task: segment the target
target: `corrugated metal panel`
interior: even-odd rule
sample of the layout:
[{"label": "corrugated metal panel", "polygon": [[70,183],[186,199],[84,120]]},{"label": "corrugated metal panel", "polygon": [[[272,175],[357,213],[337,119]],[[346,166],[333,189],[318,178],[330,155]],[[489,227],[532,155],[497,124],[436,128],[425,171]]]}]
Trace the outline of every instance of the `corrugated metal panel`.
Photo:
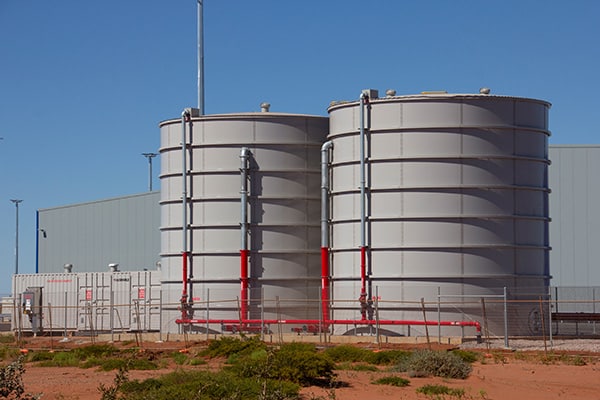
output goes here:
[{"label": "corrugated metal panel", "polygon": [[74,272],[106,271],[108,263],[119,263],[121,270],[132,270],[155,269],[160,254],[160,211],[159,206],[160,192],[149,192],[143,194],[74,205],[39,210],[39,227],[46,235],[39,234],[38,273],[51,273],[62,272],[64,264],[69,263],[74,265]]},{"label": "corrugated metal panel", "polygon": [[600,270],[597,266],[597,261],[600,257],[600,207],[600,173],[600,146],[581,146],[553,145],[548,149],[552,163],[549,169],[549,185],[552,191],[550,195],[550,215],[552,219],[549,230],[551,247],[550,262],[553,286],[600,286]]}]

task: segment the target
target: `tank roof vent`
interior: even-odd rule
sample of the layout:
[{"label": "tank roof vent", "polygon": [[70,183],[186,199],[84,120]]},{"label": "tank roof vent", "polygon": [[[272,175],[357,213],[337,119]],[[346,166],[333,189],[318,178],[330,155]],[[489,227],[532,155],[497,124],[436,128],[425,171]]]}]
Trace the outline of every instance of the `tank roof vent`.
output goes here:
[{"label": "tank roof vent", "polygon": [[63,269],[64,267],[64,272],[67,273],[71,273],[72,271],[73,265],[69,263],[65,263],[67,264],[64,264]]},{"label": "tank roof vent", "polygon": [[110,263],[109,265],[108,263],[109,271],[112,272],[118,272],[118,268],[119,264],[117,263]]},{"label": "tank roof vent", "polygon": [[378,95],[378,90],[374,89],[365,89],[360,92],[365,95],[370,99],[374,99],[378,98],[379,94]]},{"label": "tank roof vent", "polygon": [[484,95],[490,94],[491,90],[491,89],[487,87],[483,87],[479,89],[479,93],[482,94],[486,94]]},{"label": "tank roof vent", "polygon": [[263,102],[260,104],[261,110],[261,112],[269,112],[271,104],[267,102]]},{"label": "tank roof vent", "polygon": [[386,89],[386,93],[385,91],[387,97],[392,97],[396,96],[396,90],[392,89],[388,89],[387,91]]}]

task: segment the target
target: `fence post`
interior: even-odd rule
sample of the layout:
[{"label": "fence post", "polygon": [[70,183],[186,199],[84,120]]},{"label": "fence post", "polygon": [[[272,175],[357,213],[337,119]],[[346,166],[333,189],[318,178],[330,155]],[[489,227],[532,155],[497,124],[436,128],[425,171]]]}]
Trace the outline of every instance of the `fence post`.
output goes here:
[{"label": "fence post", "polygon": [[509,348],[508,329],[508,320],[507,299],[507,289],[506,285],[503,289],[504,305],[504,344],[505,348]]},{"label": "fence post", "polygon": [[421,299],[421,303],[423,315],[424,325],[425,327],[426,337],[428,345],[428,349],[431,350],[431,346],[429,332],[427,323],[426,312],[425,304],[423,296]]},{"label": "fence post", "polygon": [[379,346],[380,344],[380,340],[379,321],[379,308],[378,310],[379,295],[378,286],[376,286],[375,289],[375,308],[376,328],[376,342]]},{"label": "fence post", "polygon": [[64,302],[64,339],[66,342],[67,338],[67,332],[68,314],[68,302],[67,304],[68,297],[68,293],[69,292],[65,291]]},{"label": "fence post", "polygon": [[209,315],[210,295],[210,288],[207,288],[206,291],[207,295],[206,293],[206,339],[208,342],[209,338]]},{"label": "fence post", "polygon": [[437,298],[438,299],[437,304],[437,312],[438,332],[438,344],[441,344],[441,288],[439,285],[437,289],[438,289]]},{"label": "fence post", "polygon": [[551,349],[553,349],[553,338],[552,313],[552,306],[553,308],[552,301],[552,291],[551,287],[549,287],[548,294],[548,310],[549,330],[549,337]]}]

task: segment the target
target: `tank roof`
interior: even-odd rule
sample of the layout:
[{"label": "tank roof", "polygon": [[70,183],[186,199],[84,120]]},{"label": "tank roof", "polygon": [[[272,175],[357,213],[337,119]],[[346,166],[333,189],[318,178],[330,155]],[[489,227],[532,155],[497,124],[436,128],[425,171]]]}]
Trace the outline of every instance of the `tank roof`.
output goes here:
[{"label": "tank roof", "polygon": [[[196,117],[192,117],[192,121],[224,120],[241,119],[257,119],[280,118],[328,118],[327,116],[304,114],[287,113],[277,112],[272,112],[250,112],[232,113],[212,114],[208,114]],[[164,125],[181,122],[181,118],[175,118],[164,120],[159,122],[159,127]]]},{"label": "tank roof", "polygon": [[[415,94],[391,96],[387,96],[370,99],[370,103],[387,102],[404,102],[430,100],[434,99],[443,100],[448,100],[452,99],[459,100],[495,100],[499,99],[508,100],[513,100],[527,102],[542,103],[551,108],[551,103],[547,101],[543,100],[513,96],[492,94],[470,93],[449,93],[441,91],[432,91],[430,92],[423,92],[419,94]],[[354,106],[358,104],[360,100],[343,101],[331,101],[328,111],[338,108],[342,108],[348,106]]]}]

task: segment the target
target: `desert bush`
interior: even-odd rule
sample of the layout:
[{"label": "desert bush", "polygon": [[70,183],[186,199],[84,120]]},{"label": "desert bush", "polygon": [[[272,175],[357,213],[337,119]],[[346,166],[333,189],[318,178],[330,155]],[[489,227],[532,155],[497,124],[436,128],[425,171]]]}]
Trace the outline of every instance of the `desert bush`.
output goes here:
[{"label": "desert bush", "polygon": [[128,370],[153,370],[158,369],[158,365],[153,361],[145,359],[121,358],[101,358],[91,357],[81,364],[81,368],[86,368],[99,367],[103,371],[119,370],[123,369]]},{"label": "desert bush", "polygon": [[467,363],[473,363],[477,361],[481,358],[479,353],[478,353],[471,351],[464,350],[458,349],[456,349],[451,351],[451,353],[457,356]]},{"label": "desert bush", "polygon": [[424,350],[426,351],[416,351],[406,360],[397,365],[397,370],[404,372],[408,372],[410,376],[414,377],[435,376],[446,378],[459,379],[464,379],[468,377],[472,369],[471,365],[462,360],[461,358],[454,354],[447,352]]},{"label": "desert bush", "polygon": [[15,342],[15,338],[13,334],[0,334],[0,344],[11,344]]},{"label": "desert bush", "polygon": [[18,356],[19,352],[16,348],[3,345],[4,346],[0,346],[0,360],[11,359],[13,359]]},{"label": "desert bush", "polygon": [[412,352],[400,350],[373,351],[352,346],[346,345],[342,345],[329,348],[323,352],[335,362],[364,362],[377,365],[390,365],[398,363],[402,360],[408,358]]},{"label": "desert bush", "polygon": [[91,345],[85,346],[73,349],[72,352],[75,356],[81,360],[86,360],[87,358],[94,357],[99,358],[108,357],[119,353],[119,350],[115,346],[108,344],[93,344]]},{"label": "desert bush", "polygon": [[25,391],[22,376],[25,371],[23,364],[24,357],[20,356],[16,360],[5,366],[0,368],[0,397],[5,398],[11,398],[17,400],[31,400],[39,398],[39,396],[34,396],[30,394],[25,394]]},{"label": "desert bush", "polygon": [[283,345],[278,349],[258,350],[248,355],[239,357],[228,369],[236,375],[247,378],[252,377],[265,380],[278,380],[287,381],[301,385],[327,385],[334,376],[333,370],[335,365],[331,359],[322,353],[318,353],[314,345],[301,343],[289,343]]},{"label": "desert bush", "polygon": [[121,385],[122,400],[135,400],[150,399],[154,400],[191,399],[214,400],[219,399],[253,400],[257,399],[272,400],[297,399],[299,391],[299,386],[289,382],[261,381],[251,378],[241,378],[224,371],[217,373],[213,373],[206,371],[177,371],[158,378],[141,381],[130,381]]},{"label": "desert bush", "polygon": [[66,351],[60,351],[62,352],[48,353],[44,354],[43,352],[39,353],[34,353],[32,356],[32,360],[37,357],[41,358],[39,366],[54,367],[74,367],[79,366],[80,360],[78,356],[74,352]]},{"label": "desert bush", "polygon": [[447,395],[454,396],[459,398],[463,398],[465,394],[465,389],[456,389],[441,385],[426,385],[421,387],[417,388],[416,392],[424,394],[430,396],[434,396]]},{"label": "desert bush", "polygon": [[121,368],[114,378],[112,386],[107,386],[101,383],[98,385],[98,390],[101,394],[101,400],[120,400],[121,398],[119,395],[121,388],[128,380],[127,371],[125,368]]},{"label": "desert bush", "polygon": [[248,354],[259,349],[266,349],[267,347],[260,339],[258,336],[237,338],[224,336],[219,339],[210,342],[208,348],[200,354],[211,357],[228,357],[234,354]]},{"label": "desert bush", "polygon": [[399,387],[404,387],[409,385],[410,381],[407,379],[397,376],[387,376],[378,379],[372,382],[373,384],[382,385],[389,385]]},{"label": "desert bush", "polygon": [[356,347],[347,345],[341,345],[328,348],[323,352],[328,356],[335,362],[358,362],[365,361],[368,357],[371,351]]},{"label": "desert bush", "polygon": [[173,360],[177,365],[181,365],[185,364],[188,360],[188,356],[186,354],[178,352],[174,352],[170,355]]}]

